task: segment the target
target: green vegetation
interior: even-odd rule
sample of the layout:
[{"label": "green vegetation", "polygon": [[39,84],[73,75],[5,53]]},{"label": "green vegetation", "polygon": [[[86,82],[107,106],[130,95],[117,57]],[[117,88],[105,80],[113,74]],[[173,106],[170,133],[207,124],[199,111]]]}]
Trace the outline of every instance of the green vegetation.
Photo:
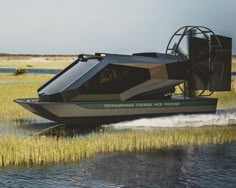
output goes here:
[{"label": "green vegetation", "polygon": [[236,63],[233,63],[232,66],[232,72],[236,72]]},{"label": "green vegetation", "polygon": [[[40,60],[35,61],[19,60],[21,61],[15,60],[0,60],[0,67],[3,68],[9,68],[26,67],[30,68],[29,67],[36,69],[62,69],[69,65],[69,64],[73,62],[74,61],[62,61],[44,60],[40,61]],[[29,65],[30,62],[30,66]]]},{"label": "green vegetation", "polygon": [[[13,102],[14,99],[21,98],[32,98],[37,97],[37,89],[45,82],[49,79],[54,75],[40,75],[24,74],[16,76],[13,74],[0,74],[0,80],[2,81],[6,80],[6,82],[0,82],[0,89],[1,87],[0,94],[1,101],[0,110],[0,122],[7,124],[11,123],[12,124],[16,121],[24,119],[29,119],[37,117],[32,114],[32,113],[27,111],[17,104]],[[33,81],[31,82],[26,82],[28,81]]]},{"label": "green vegetation", "polygon": [[210,97],[218,98],[218,103],[217,107],[219,108],[230,107],[235,107],[236,105],[236,92],[233,90],[229,92],[216,92]]},{"label": "green vegetation", "polygon": [[16,55],[8,55],[4,56],[0,56],[0,68],[15,68],[20,67],[25,68],[44,69],[62,69],[64,68],[74,61],[77,58],[74,56],[28,56],[22,55],[24,56]]},{"label": "green vegetation", "polygon": [[160,149],[190,145],[217,144],[232,143],[236,141],[236,127],[220,127],[210,128],[204,127],[206,128],[163,129],[151,131],[139,131],[113,132],[107,132],[95,134],[91,134],[90,136],[69,138],[57,138],[41,136],[41,137],[22,138],[13,136],[4,136],[0,137],[0,167],[11,165],[41,165],[51,163],[78,161],[92,157],[99,153],[128,152],[141,152],[154,151]]},{"label": "green vegetation", "polygon": [[236,56],[233,56],[232,59],[232,72],[236,72]]},{"label": "green vegetation", "polygon": [[17,69],[16,67],[15,75],[18,75],[27,73],[27,69],[23,67],[18,67]]},{"label": "green vegetation", "polygon": [[[55,75],[47,74],[42,74],[44,75],[36,74],[32,74],[22,75],[16,76],[13,74],[0,74],[0,80],[8,80],[6,81],[13,80],[22,81],[37,80],[41,82],[42,82],[41,84],[45,82],[47,81]],[[19,86],[18,85],[19,89],[21,86],[21,82],[18,82]],[[4,83],[4,88],[5,86],[5,84],[10,84],[8,83]],[[23,90],[22,92],[24,92]]]}]

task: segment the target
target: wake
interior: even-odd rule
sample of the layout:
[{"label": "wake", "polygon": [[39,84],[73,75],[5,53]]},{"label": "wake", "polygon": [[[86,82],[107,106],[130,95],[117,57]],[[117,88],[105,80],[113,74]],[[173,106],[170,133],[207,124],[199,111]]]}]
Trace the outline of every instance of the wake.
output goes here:
[{"label": "wake", "polygon": [[218,109],[216,114],[203,114],[181,115],[176,115],[163,117],[151,118],[146,118],[130,121],[113,124],[109,125],[109,127],[116,128],[116,129],[133,128],[164,128],[164,127],[168,128],[179,127],[179,128],[184,127],[191,127],[212,126],[219,126],[236,125],[236,108],[225,108],[223,109]]}]

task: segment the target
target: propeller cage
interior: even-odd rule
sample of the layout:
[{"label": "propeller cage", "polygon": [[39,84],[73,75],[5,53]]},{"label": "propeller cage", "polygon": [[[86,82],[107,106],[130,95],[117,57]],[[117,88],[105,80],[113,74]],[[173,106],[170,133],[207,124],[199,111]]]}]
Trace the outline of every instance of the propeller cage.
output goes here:
[{"label": "propeller cage", "polygon": [[[209,28],[201,26],[184,26],[175,32],[170,39],[166,49],[166,54],[170,54],[177,55],[184,57],[188,63],[188,70],[186,73],[189,80],[186,80],[188,93],[191,93],[191,91],[201,90],[200,95],[207,91],[211,94],[215,91],[231,91],[231,71],[232,43],[232,39],[228,37],[217,35],[211,30]],[[185,47],[185,53],[180,47]],[[184,44],[184,40],[186,40],[188,44]]]}]

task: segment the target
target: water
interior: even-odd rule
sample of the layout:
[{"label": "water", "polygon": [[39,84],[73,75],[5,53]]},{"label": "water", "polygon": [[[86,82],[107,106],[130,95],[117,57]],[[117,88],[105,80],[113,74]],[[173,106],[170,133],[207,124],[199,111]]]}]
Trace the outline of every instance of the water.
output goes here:
[{"label": "water", "polygon": [[6,135],[10,135],[27,137],[35,135],[39,133],[43,130],[47,129],[50,127],[57,125],[58,123],[53,122],[49,120],[41,118],[34,118],[30,119],[21,119],[10,122],[0,123],[0,136]]},{"label": "water", "polygon": [[236,72],[232,72],[231,76],[233,77],[231,78],[236,78]]},{"label": "water", "polygon": [[[60,72],[62,70],[58,69],[27,69],[27,72],[31,74],[56,74]],[[14,68],[0,68],[0,73],[15,73],[16,69]]]},{"label": "water", "polygon": [[85,160],[80,163],[74,163],[66,164],[31,167],[13,167],[0,169],[0,187],[32,187],[36,188],[51,187],[90,187],[94,188],[119,187],[167,187],[206,187],[208,188],[235,187],[236,183],[236,144],[212,145],[193,147],[188,147],[164,150],[149,153],[137,154],[113,154],[101,155],[89,160]]}]

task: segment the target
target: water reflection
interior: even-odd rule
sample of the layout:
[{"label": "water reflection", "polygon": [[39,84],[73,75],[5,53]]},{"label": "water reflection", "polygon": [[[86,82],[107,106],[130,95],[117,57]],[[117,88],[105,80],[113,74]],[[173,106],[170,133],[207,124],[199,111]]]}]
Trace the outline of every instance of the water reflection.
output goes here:
[{"label": "water reflection", "polygon": [[89,134],[96,132],[100,132],[106,130],[101,126],[89,126],[67,125],[61,124],[48,120],[41,118],[35,118],[33,119],[17,119],[8,123],[0,124],[0,135],[10,135],[21,136],[25,137],[41,135],[50,136],[55,136],[59,137],[61,136],[66,137],[70,137]]},{"label": "water reflection", "polygon": [[25,136],[29,136],[33,135],[42,130],[52,126],[56,123],[42,118],[33,118],[31,119],[18,119],[12,120],[8,122],[4,122],[0,123],[0,135],[6,135]]}]

